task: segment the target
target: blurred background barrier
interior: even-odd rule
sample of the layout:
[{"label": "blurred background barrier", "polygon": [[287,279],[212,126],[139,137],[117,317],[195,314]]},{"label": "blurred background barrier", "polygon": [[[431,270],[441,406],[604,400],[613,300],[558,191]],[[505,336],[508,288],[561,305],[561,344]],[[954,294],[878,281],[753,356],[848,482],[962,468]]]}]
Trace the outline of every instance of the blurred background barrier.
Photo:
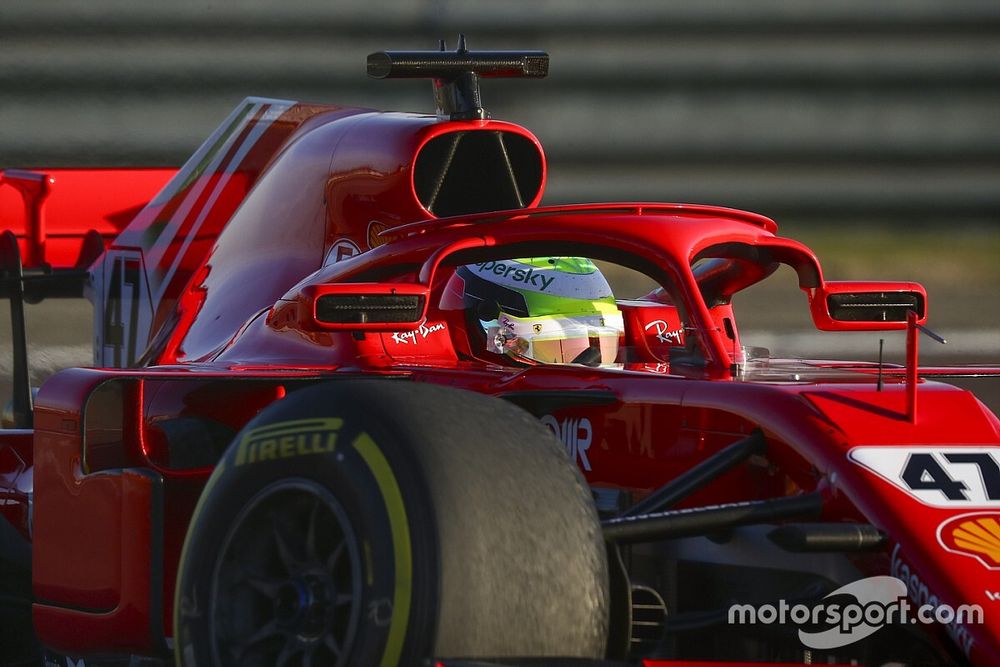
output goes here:
[{"label": "blurred background barrier", "polygon": [[1000,201],[1000,4],[995,0],[814,1],[810,0],[632,0],[628,1],[510,0],[489,3],[436,0],[274,0],[138,2],[131,0],[4,0],[0,5],[0,161],[4,165],[179,164],[246,94],[407,110],[432,110],[428,82],[372,81],[365,77],[365,54],[384,48],[434,48],[441,37],[453,48],[459,31],[467,33],[471,48],[543,48],[553,56],[549,80],[490,82],[483,89],[489,111],[532,128],[546,147],[552,166],[548,202],[620,199],[713,202],[801,220],[893,220],[996,224]]},{"label": "blurred background barrier", "polygon": [[[819,252],[829,278],[918,279],[929,287],[931,320],[955,343],[948,354],[1000,362],[1000,3],[995,0],[837,0],[629,0],[509,0],[471,3],[454,0],[176,0],[166,3],[127,0],[1,0],[0,5],[0,166],[179,165],[243,97],[251,95],[406,110],[433,110],[427,81],[376,81],[365,77],[365,55],[380,49],[434,48],[441,37],[454,49],[459,31],[467,33],[470,48],[541,48],[552,54],[550,77],[543,81],[488,81],[483,98],[492,115],[526,125],[543,141],[551,167],[546,204],[623,199],[711,203],[755,210],[778,219],[783,233],[802,239]],[[765,288],[740,311],[743,322],[769,336],[808,327],[808,319],[785,321],[770,308],[783,293]],[[34,344],[64,345],[46,324],[43,304]],[[822,343],[831,356],[860,347],[856,340],[842,349]],[[9,332],[2,329],[0,345],[9,344]]]}]

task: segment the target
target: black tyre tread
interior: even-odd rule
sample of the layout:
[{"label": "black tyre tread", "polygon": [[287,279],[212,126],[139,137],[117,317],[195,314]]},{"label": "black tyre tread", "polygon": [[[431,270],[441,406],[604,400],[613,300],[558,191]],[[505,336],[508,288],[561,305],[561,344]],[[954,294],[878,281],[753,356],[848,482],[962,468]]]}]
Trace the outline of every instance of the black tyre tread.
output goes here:
[{"label": "black tyre tread", "polygon": [[[525,411],[496,398],[438,386],[398,382],[359,382],[352,387],[353,394],[376,405],[383,401],[397,407],[386,427],[407,429],[422,453],[419,457],[439,519],[438,531],[443,545],[442,568],[449,585],[441,591],[441,619],[436,646],[438,656],[573,655],[591,657],[603,656],[608,614],[606,551],[588,486],[550,430]],[[486,432],[489,441],[476,446]]]}]

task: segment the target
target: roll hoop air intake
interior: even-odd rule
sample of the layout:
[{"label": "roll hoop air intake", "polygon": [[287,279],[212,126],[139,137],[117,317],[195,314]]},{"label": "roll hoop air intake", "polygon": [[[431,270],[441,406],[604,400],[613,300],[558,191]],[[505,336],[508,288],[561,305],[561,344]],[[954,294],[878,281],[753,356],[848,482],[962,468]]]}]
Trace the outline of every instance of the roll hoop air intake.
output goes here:
[{"label": "roll hoop air intake", "polygon": [[439,51],[383,51],[370,54],[367,59],[367,73],[374,78],[431,78],[433,82],[437,113],[452,120],[485,119],[489,117],[482,105],[478,77],[497,78],[544,78],[548,72],[549,55],[542,51],[468,51],[465,36],[460,34],[458,48],[448,52],[442,39]]}]

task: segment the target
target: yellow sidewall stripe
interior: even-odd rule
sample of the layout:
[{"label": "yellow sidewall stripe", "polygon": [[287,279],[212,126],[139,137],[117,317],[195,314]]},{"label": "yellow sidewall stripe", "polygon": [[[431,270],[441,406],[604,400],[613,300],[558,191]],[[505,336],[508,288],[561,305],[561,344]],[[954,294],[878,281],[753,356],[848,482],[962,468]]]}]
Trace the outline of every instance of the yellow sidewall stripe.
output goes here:
[{"label": "yellow sidewall stripe", "polygon": [[394,667],[398,665],[406,634],[412,594],[412,560],[410,536],[404,502],[395,477],[386,459],[375,443],[367,433],[362,433],[352,443],[373,473],[385,503],[390,525],[395,563],[395,586],[389,632],[384,654],[379,667]]}]

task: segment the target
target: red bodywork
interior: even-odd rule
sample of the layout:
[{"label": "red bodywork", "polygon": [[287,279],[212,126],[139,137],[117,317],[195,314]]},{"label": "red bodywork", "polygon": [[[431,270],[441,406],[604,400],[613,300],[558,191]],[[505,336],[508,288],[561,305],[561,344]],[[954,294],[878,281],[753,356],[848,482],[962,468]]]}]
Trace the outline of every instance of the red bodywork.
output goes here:
[{"label": "red bodywork", "polygon": [[[762,371],[743,359],[732,306],[703,299],[704,277],[691,269],[698,255],[725,256],[724,247],[753,248],[795,269],[819,327],[839,330],[906,328],[907,323],[843,323],[832,320],[822,304],[839,287],[825,281],[815,256],[803,244],[778,236],[775,222],[755,214],[707,206],[629,203],[539,208],[546,172],[539,142],[521,127],[494,121],[444,121],[437,117],[247,99],[181,170],[33,170],[38,178],[9,173],[0,189],[0,216],[19,235],[27,265],[75,266],[87,231],[97,229],[107,249],[90,268],[98,369],[64,370],[45,383],[36,399],[34,432],[0,432],[0,511],[33,541],[34,621],[44,644],[69,654],[158,654],[171,636],[174,579],[185,530],[212,466],[179,467],[172,459],[163,421],[179,417],[207,418],[235,431],[295,383],[361,375],[403,376],[500,396],[538,392],[591,392],[602,400],[554,407],[548,417],[593,486],[625,490],[638,498],[759,427],[766,434],[771,465],[742,465],[685,502],[697,506],[820,491],[825,497],[824,521],[866,521],[889,534],[890,546],[882,556],[861,558],[858,567],[870,575],[905,572],[913,594],[929,593],[950,604],[982,604],[986,623],[950,628],[951,640],[977,664],[1000,664],[1000,619],[990,598],[1000,587],[997,571],[940,544],[938,528],[958,515],[996,510],[1000,500],[932,506],[851,458],[855,448],[921,446],[942,453],[965,448],[993,452],[1000,441],[1000,422],[971,394],[896,367],[880,369],[869,363],[771,361]],[[572,253],[621,262],[673,287],[669,297],[622,302],[630,358],[617,368],[509,365],[473,348],[460,313],[443,307],[441,293],[456,266],[493,255],[498,258]],[[436,138],[460,132],[504,132],[538,151],[537,188],[523,193],[523,209],[436,218],[414,184],[422,150]],[[362,333],[317,321],[315,305],[320,294],[384,291],[427,295],[424,317],[408,327],[369,327]],[[649,332],[656,321],[682,333],[666,343]],[[871,283],[868,289],[920,292],[918,284]],[[721,281],[721,295],[744,286]],[[33,518],[27,511],[33,477]]]}]

